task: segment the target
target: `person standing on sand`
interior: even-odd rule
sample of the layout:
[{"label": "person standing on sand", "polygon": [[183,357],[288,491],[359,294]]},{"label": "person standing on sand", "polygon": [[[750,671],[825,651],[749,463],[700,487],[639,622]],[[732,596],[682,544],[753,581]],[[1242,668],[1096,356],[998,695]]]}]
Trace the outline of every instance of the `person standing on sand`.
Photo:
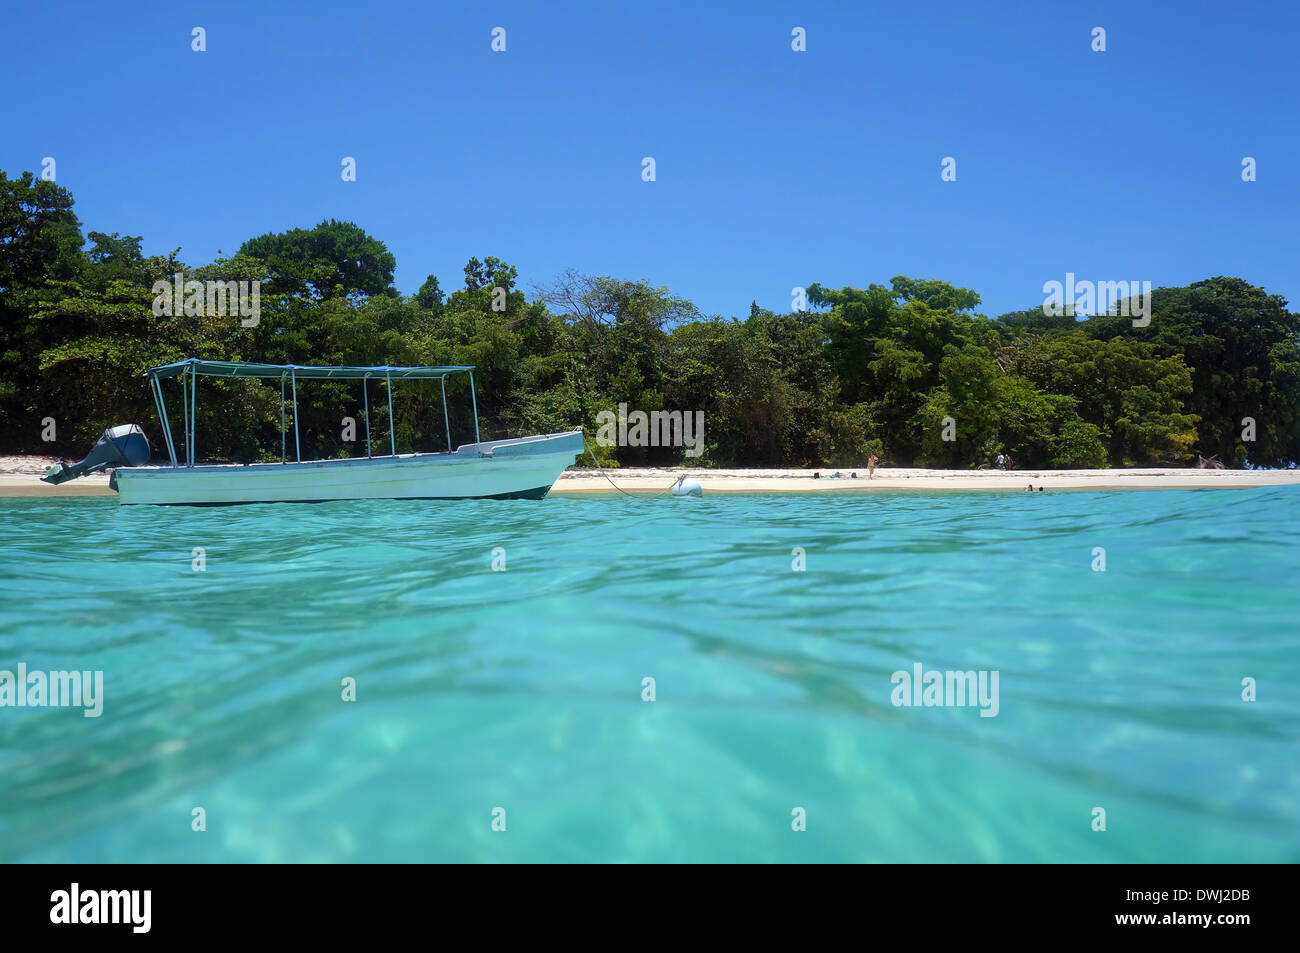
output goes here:
[{"label": "person standing on sand", "polygon": [[1004,453],[999,452],[996,458],[996,466],[1000,469],[1004,469],[1005,457]]},{"label": "person standing on sand", "polygon": [[875,469],[879,459],[876,454],[872,453],[868,459],[868,477],[869,479],[873,478]]}]

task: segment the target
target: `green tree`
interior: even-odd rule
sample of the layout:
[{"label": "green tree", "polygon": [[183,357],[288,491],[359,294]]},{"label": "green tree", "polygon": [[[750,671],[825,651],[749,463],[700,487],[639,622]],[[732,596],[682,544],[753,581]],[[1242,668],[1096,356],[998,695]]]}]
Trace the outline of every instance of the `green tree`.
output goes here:
[{"label": "green tree", "polygon": [[[1192,391],[1185,401],[1185,411],[1199,420],[1196,448],[1204,457],[1217,453],[1224,462],[1277,466],[1300,460],[1300,316],[1287,310],[1287,301],[1239,278],[1215,277],[1181,288],[1161,288],[1153,291],[1150,321],[1146,327],[1134,327],[1131,318],[1116,315],[1096,316],[1083,325],[1088,334],[1103,340],[1121,338],[1153,343],[1163,356],[1180,355],[1191,371]],[[1255,441],[1243,440],[1248,418],[1255,421]]]},{"label": "green tree", "polygon": [[32,320],[37,307],[36,295],[48,281],[68,281],[76,277],[84,265],[80,224],[73,210],[73,195],[53,182],[38,180],[29,171],[11,180],[0,170],[0,436],[6,449],[45,450],[38,439],[40,420],[54,413],[54,407],[42,403],[35,395],[39,382],[38,355],[57,340],[55,327]]},{"label": "green tree", "polygon": [[436,314],[440,313],[443,307],[444,297],[437,277],[431,274],[427,276],[425,281],[418,290],[414,298],[419,306]]},{"label": "green tree", "polygon": [[299,228],[280,233],[270,233],[250,239],[241,246],[237,255],[261,261],[268,292],[311,296],[318,300],[336,297],[360,299],[371,296],[397,294],[392,284],[396,261],[384,243],[370,236],[356,224],[330,219],[308,230]]},{"label": "green tree", "polygon": [[1089,338],[1080,329],[1050,336],[1025,338],[1015,350],[1010,367],[1043,390],[1076,398],[1081,418],[1095,425],[1107,446],[1109,462],[1115,466],[1157,463],[1184,463],[1190,460],[1197,438],[1196,415],[1185,413],[1185,403],[1193,391],[1192,376],[1180,355],[1162,357],[1155,345],[1121,337],[1105,340]]}]

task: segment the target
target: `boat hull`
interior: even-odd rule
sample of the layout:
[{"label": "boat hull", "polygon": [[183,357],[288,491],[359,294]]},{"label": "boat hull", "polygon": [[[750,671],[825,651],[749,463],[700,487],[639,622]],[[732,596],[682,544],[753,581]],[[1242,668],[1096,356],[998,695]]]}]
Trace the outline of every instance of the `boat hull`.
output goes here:
[{"label": "boat hull", "polygon": [[541,499],[584,447],[580,430],[571,432],[461,446],[456,452],[285,463],[183,467],[133,467],[116,470],[115,480],[121,504],[182,505],[225,505],[268,502],[316,502],[369,499]]}]

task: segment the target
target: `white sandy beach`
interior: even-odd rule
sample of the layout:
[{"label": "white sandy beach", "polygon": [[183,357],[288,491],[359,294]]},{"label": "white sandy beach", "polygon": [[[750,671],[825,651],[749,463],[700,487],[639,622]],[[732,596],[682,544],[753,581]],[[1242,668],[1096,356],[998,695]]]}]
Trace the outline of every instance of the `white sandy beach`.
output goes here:
[{"label": "white sandy beach", "polygon": [[[608,478],[597,470],[573,470],[563,473],[550,492],[554,495],[575,495],[625,492],[650,496],[666,491],[680,476],[697,480],[705,493],[851,493],[905,490],[948,491],[978,490],[1024,491],[1028,484],[1049,490],[1091,490],[1229,488],[1287,485],[1300,485],[1300,470],[1211,470],[1155,467],[1151,468],[1085,470],[933,470],[914,468],[878,468],[873,479],[866,478],[866,468],[857,471],[858,479],[848,478],[852,470],[841,470],[843,479],[830,478],[834,470],[820,470],[821,478],[813,478],[814,470],[772,469],[627,468],[604,471]],[[113,496],[106,474],[96,474],[54,487],[38,479],[56,458],[29,456],[0,456],[0,497],[80,497]]]},{"label": "white sandy beach", "polygon": [[841,470],[842,478],[829,478],[835,470],[735,470],[638,468],[606,471],[609,481],[597,471],[567,471],[552,488],[552,494],[616,493],[615,485],[628,492],[651,493],[665,490],[681,476],[698,480],[704,493],[871,492],[883,490],[938,490],[942,491],[987,490],[1024,491],[1028,484],[1049,490],[1092,490],[1234,488],[1300,484],[1300,470],[1214,470],[1167,468],[1076,470],[937,470],[913,468],[878,468],[869,480],[865,468],[857,471],[858,479],[848,478],[852,470]]},{"label": "white sandy beach", "polygon": [[117,495],[108,487],[109,477],[106,473],[95,474],[58,486],[54,486],[41,482],[40,478],[49,466],[60,461],[57,457],[12,455],[0,457],[0,497],[67,497],[112,496]]}]

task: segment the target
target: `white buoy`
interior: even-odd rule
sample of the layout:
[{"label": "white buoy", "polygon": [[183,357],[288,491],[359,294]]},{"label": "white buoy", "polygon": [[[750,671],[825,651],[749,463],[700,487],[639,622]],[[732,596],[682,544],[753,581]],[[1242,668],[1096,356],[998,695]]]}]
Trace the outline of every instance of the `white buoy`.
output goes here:
[{"label": "white buoy", "polygon": [[680,478],[673,486],[671,490],[672,495],[677,497],[702,496],[702,487],[695,479]]}]

